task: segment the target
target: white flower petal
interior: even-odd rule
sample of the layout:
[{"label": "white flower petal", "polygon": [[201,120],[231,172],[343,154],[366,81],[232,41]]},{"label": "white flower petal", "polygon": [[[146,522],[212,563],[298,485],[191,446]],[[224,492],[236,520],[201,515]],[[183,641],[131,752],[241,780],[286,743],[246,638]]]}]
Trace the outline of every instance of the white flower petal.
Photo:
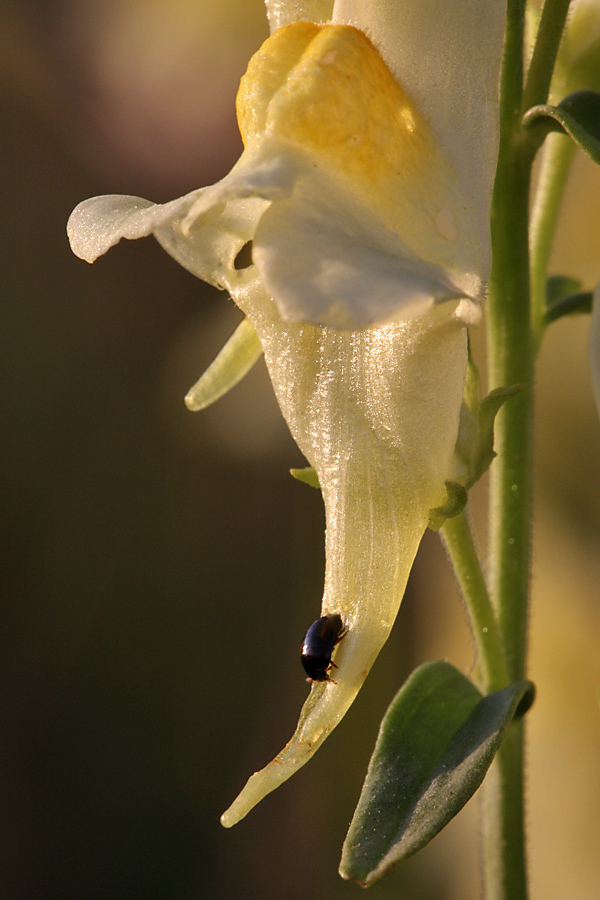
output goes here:
[{"label": "white flower petal", "polygon": [[320,23],[330,20],[333,7],[333,0],[265,0],[271,33],[279,28],[298,20],[305,20]]},{"label": "white flower petal", "polygon": [[[398,82],[413,100],[428,121],[441,147],[445,149],[457,175],[486,245],[490,247],[489,228],[489,211],[498,150],[498,89],[505,23],[506,0],[370,0],[335,0],[333,22],[351,24],[365,32],[379,50]],[[488,251],[487,267],[491,266],[491,255]]]},{"label": "white flower petal", "polygon": [[265,288],[276,301],[282,316],[288,321],[316,323],[333,327],[354,330],[394,320],[406,320],[422,314],[436,302],[464,296],[473,287],[464,278],[460,284],[453,283],[445,269],[417,257],[398,236],[384,228],[379,220],[354,197],[345,193],[340,185],[331,186],[331,177],[319,178],[313,173],[313,182],[300,181],[294,194],[288,199],[273,203],[261,217],[254,240],[253,258]]},{"label": "white flower petal", "polygon": [[[154,204],[141,198],[117,195],[100,196],[82,202],[72,213],[67,226],[68,235],[74,254],[91,263],[122,239],[136,239],[152,234],[176,261],[196,276],[220,288],[226,288],[233,293],[237,284],[247,279],[247,272],[235,270],[235,258],[243,246],[253,238],[257,223],[266,206],[264,201],[241,190],[245,198],[222,201],[219,191],[226,180],[212,187],[198,190],[166,204]],[[208,198],[184,230],[184,223],[190,210],[196,206],[205,193]]]},{"label": "white flower petal", "polygon": [[167,252],[181,265],[193,274],[218,288],[227,289],[233,296],[236,285],[247,278],[246,270],[238,271],[235,267],[235,260],[241,248],[253,238],[257,224],[267,204],[259,198],[253,197],[231,201],[224,205],[212,206],[212,218],[206,216],[196,224],[184,227],[185,219],[174,220],[155,230],[155,236]]},{"label": "white flower petal", "polygon": [[91,263],[106,252],[123,238],[136,239],[147,236],[164,223],[183,215],[192,204],[201,191],[194,191],[189,194],[165,204],[157,205],[142,198],[120,195],[108,195],[91,198],[80,203],[72,212],[67,225],[67,232],[73,252],[80,258]]},{"label": "white flower petal", "polygon": [[[286,318],[352,329],[418,316],[436,301],[481,295],[488,254],[486,229],[478,230],[455,174],[435,144],[428,125],[394,81],[368,41],[352,28],[318,28],[314,24],[298,23],[299,29],[281,29],[250,64],[237,100],[247,147],[233,170],[219,183],[160,206],[138,198],[112,196],[88,200],[73,212],[67,228],[74,251],[90,262],[123,237],[133,239],[152,233],[175,259],[200,278],[235,294],[255,273],[235,270],[235,259],[243,244],[256,238],[254,258],[263,282]],[[346,84],[355,76],[356,90],[349,99]]]}]

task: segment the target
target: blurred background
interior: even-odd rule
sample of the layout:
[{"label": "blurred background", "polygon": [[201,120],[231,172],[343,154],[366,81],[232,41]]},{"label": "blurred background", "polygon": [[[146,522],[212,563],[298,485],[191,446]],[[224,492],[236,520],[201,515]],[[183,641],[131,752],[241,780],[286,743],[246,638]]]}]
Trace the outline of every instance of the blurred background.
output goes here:
[{"label": "blurred background", "polygon": [[[64,226],[75,203],[96,193],[131,193],[162,202],[224,176],[241,151],[234,115],[235,89],[249,57],[268,34],[261,0],[0,0],[0,229],[2,304],[2,600],[0,611],[0,896],[5,900],[199,900],[270,898],[336,900],[360,893],[336,875],[340,850],[384,710],[411,669],[427,659],[446,658],[469,672],[474,656],[453,581],[436,536],[426,535],[394,632],[351,711],[314,760],[230,832],[218,820],[251,772],[263,765],[288,741],[307,690],[298,659],[301,638],[319,611],[323,569],[323,516],[319,494],[289,477],[288,468],[304,464],[278,411],[262,362],[233,392],[203,414],[187,413],[182,399],[241,318],[230,300],[180,269],[153,240],[122,244],[91,268],[70,254]],[[529,718],[528,822],[533,898],[597,900],[600,881],[600,602],[600,429],[587,372],[587,321],[575,318],[552,326],[540,363],[531,674],[539,693]],[[374,899],[476,900],[479,882],[476,798],[430,846],[369,892]],[[588,288],[600,278],[600,169],[577,159],[552,270],[581,277]],[[473,498],[483,548],[485,482]]]}]

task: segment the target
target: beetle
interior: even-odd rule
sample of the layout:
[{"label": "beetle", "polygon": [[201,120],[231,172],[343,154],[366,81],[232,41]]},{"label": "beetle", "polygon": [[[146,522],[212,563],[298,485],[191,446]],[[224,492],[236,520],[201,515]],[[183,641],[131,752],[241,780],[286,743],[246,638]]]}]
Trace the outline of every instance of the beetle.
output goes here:
[{"label": "beetle", "polygon": [[330,659],[335,646],[340,642],[347,632],[340,614],[334,614],[324,615],[311,624],[307,631],[302,645],[301,658],[302,664],[308,676],[307,681],[331,681],[328,670],[336,665]]}]

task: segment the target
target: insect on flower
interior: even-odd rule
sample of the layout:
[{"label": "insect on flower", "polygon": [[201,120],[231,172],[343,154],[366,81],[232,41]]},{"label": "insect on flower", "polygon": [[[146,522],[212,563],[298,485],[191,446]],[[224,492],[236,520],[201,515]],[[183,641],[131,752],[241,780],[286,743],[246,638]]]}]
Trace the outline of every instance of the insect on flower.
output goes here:
[{"label": "insect on flower", "polygon": [[347,633],[346,629],[340,615],[336,613],[320,617],[307,630],[303,643],[301,657],[302,664],[308,676],[307,681],[332,681],[327,671],[332,667],[337,667],[330,657],[335,647]]},{"label": "insect on flower", "polygon": [[[70,216],[68,231],[74,253],[91,263],[119,241],[152,235],[188,271],[229,293],[246,317],[212,366],[189,394],[188,407],[200,410],[235,385],[263,353],[276,395],[295,441],[317,476],[325,509],[325,568],[321,618],[306,633],[302,660],[312,685],[291,740],[267,766],[253,775],[221,820],[229,828],[312,757],[352,704],[395,621],[410,569],[431,511],[445,504],[447,480],[451,480],[467,364],[466,327],[476,323],[491,265],[490,206],[498,145],[498,81],[504,34],[505,0],[266,0],[272,34],[252,58],[237,95],[237,112],[245,150],[231,172],[215,185],[198,189],[165,204],[115,194],[83,201]],[[335,682],[328,674],[334,649],[345,632],[348,636],[336,659]],[[252,243],[251,262],[240,253]]]}]

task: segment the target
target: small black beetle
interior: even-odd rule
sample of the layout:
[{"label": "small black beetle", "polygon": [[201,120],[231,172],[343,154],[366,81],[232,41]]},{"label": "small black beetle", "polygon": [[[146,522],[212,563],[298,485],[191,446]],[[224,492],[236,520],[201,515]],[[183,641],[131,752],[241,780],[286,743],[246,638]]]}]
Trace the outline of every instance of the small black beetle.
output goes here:
[{"label": "small black beetle", "polygon": [[301,660],[304,668],[308,676],[307,681],[327,681],[331,680],[328,674],[329,667],[336,665],[330,659],[335,646],[346,634],[346,629],[340,615],[336,613],[323,616],[315,621],[307,630],[302,647]]}]

